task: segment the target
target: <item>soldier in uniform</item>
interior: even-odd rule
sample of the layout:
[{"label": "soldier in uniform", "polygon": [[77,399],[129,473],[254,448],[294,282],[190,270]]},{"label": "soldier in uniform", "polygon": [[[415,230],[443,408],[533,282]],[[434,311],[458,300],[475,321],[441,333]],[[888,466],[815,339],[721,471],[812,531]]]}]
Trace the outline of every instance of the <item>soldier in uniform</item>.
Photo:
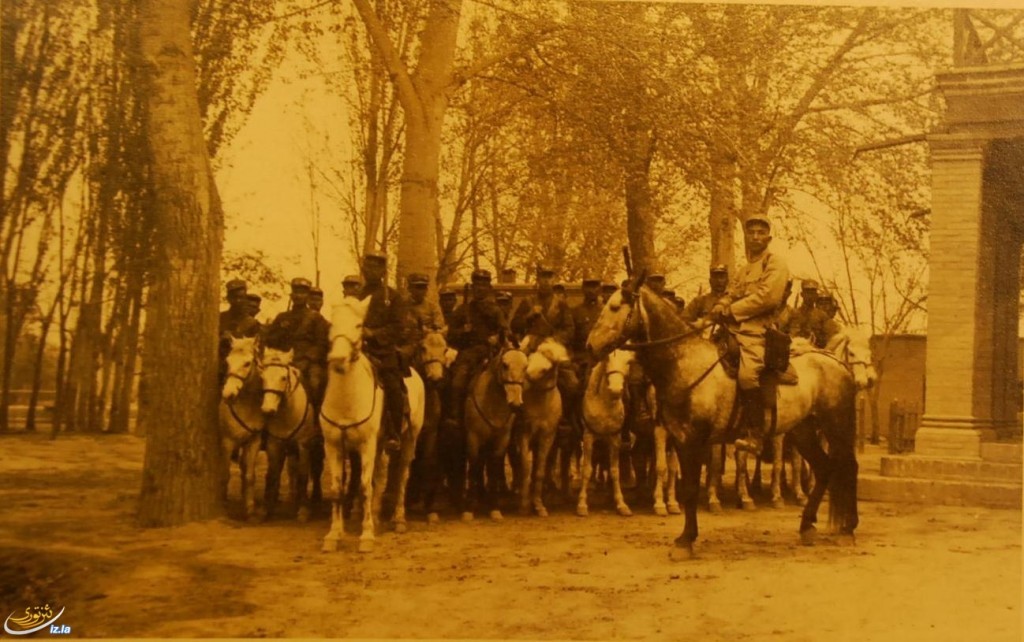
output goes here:
[{"label": "soldier in uniform", "polygon": [[406,321],[405,344],[401,350],[407,363],[411,363],[416,350],[428,332],[439,332],[443,334],[447,333],[446,321],[439,305],[426,297],[430,280],[426,274],[418,273],[409,274],[407,279],[409,300],[406,310],[407,315]]},{"label": "soldier in uniform", "polygon": [[387,268],[387,256],[377,253],[368,253],[363,256],[362,266],[364,283],[359,296],[360,300],[371,299],[363,324],[364,352],[374,359],[385,395],[385,412],[383,420],[383,445],[385,450],[396,453],[400,448],[401,425],[406,404],[403,378],[411,373],[399,350],[403,347],[406,317],[405,304],[399,292],[383,283]]},{"label": "soldier in uniform", "polygon": [[319,410],[326,385],[326,359],[329,348],[328,324],[319,313],[307,307],[312,284],[309,280],[301,277],[291,280],[291,304],[290,309],[277,315],[267,331],[267,347],[282,350],[293,350],[293,364],[301,372],[303,384],[315,409]]},{"label": "soldier in uniform", "polygon": [[250,315],[256,320],[262,330],[262,324],[259,323],[258,316],[261,311],[262,298],[259,294],[253,293],[248,293],[246,296],[249,308]]},{"label": "soldier in uniform", "polygon": [[795,309],[787,325],[780,326],[780,329],[794,337],[801,337],[809,339],[817,344],[816,336],[822,333],[823,328],[826,317],[824,313],[816,307],[818,296],[818,285],[816,281],[810,280],[803,280],[801,287],[801,306]]},{"label": "soldier in uniform", "polygon": [[728,269],[724,264],[714,265],[710,270],[709,277],[710,291],[695,298],[685,307],[684,318],[691,322],[709,319],[711,310],[718,301],[724,296],[729,284]]},{"label": "soldier in uniform", "polygon": [[815,345],[819,348],[824,349],[836,334],[840,333],[843,329],[842,325],[834,318],[839,310],[834,297],[826,291],[820,291],[816,303],[816,309],[822,313],[822,320],[818,330],[815,333],[813,339]]},{"label": "soldier in uniform", "polygon": [[253,337],[258,335],[260,331],[260,325],[252,315],[247,296],[247,285],[245,281],[240,279],[233,279],[226,284],[227,298],[229,305],[227,310],[220,312],[219,319],[219,341],[218,345],[219,361],[219,381],[223,382],[226,376],[226,364],[225,359],[230,351],[231,337]]},{"label": "soldier in uniform", "polygon": [[358,275],[351,274],[344,277],[342,281],[343,293],[343,297],[353,297],[358,298],[362,285],[362,281]]},{"label": "soldier in uniform", "polygon": [[[571,344],[574,333],[572,316],[565,300],[555,294],[552,283],[554,272],[550,267],[538,266],[537,275],[537,295],[525,298],[517,307],[511,323],[512,331],[521,337],[532,336],[536,344],[549,337],[553,337],[568,348]],[[532,352],[536,345],[527,346],[527,352]]]},{"label": "soldier in uniform", "polygon": [[320,313],[324,303],[324,291],[320,288],[315,286],[310,289],[307,305],[310,309],[318,313]]},{"label": "soldier in uniform", "polygon": [[513,298],[510,292],[502,290],[497,292],[495,296],[498,305],[506,319],[510,319],[512,315]]},{"label": "soldier in uniform", "polygon": [[748,436],[735,440],[736,448],[760,454],[762,447],[765,422],[765,407],[759,380],[764,369],[765,334],[777,308],[782,304],[786,283],[789,279],[788,267],[782,258],[768,250],[771,239],[769,220],[763,215],[753,215],[745,222],[744,229],[749,262],[741,268],[727,294],[712,309],[711,318],[714,322],[725,325],[735,336],[740,346],[740,363],[738,375],[739,393]]},{"label": "soldier in uniform", "polygon": [[488,270],[478,269],[471,274],[471,298],[453,311],[449,327],[449,343],[459,351],[452,367],[450,397],[443,409],[443,424],[450,435],[461,434],[462,416],[470,380],[475,371],[500,348],[508,333],[507,320],[495,301],[491,287],[491,275]]},{"label": "soldier in uniform", "polygon": [[444,320],[445,324],[449,329],[451,326],[451,317],[457,305],[457,292],[445,286],[439,293],[439,304]]}]

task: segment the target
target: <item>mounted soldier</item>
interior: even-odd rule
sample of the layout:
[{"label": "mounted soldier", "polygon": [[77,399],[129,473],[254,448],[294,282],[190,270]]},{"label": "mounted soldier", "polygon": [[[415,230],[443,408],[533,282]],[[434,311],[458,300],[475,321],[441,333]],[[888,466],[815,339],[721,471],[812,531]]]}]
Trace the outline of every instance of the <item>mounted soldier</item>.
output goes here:
[{"label": "mounted soldier", "polygon": [[646,277],[645,284],[653,291],[660,296],[664,297],[664,293],[666,285],[666,278],[664,274],[656,272],[650,274]]},{"label": "mounted soldier", "polygon": [[439,306],[441,310],[446,328],[451,328],[451,317],[457,305],[457,295],[455,291],[446,286],[439,292]]},{"label": "mounted soldier", "polygon": [[259,331],[262,332],[262,324],[259,320],[258,317],[261,311],[262,298],[259,294],[253,293],[248,293],[246,297],[249,309],[249,314],[256,320],[259,325]]},{"label": "mounted soldier", "polygon": [[442,423],[450,435],[461,434],[463,414],[468,387],[473,374],[503,345],[508,334],[507,320],[495,300],[491,284],[491,273],[485,269],[478,269],[471,274],[471,298],[455,309],[451,317],[448,334],[449,344],[459,350],[452,367],[450,396],[443,409]]},{"label": "mounted soldier", "polygon": [[224,380],[227,373],[225,359],[230,351],[231,337],[254,337],[260,335],[261,327],[252,314],[247,293],[247,285],[245,281],[240,279],[232,279],[226,285],[226,298],[229,304],[229,309],[219,313],[219,341],[218,345],[219,363],[218,370],[220,383]]},{"label": "mounted soldier", "polygon": [[589,333],[601,312],[603,305],[599,295],[601,284],[600,279],[584,278],[581,284],[583,296],[583,301],[569,310],[573,320],[573,337],[569,346],[572,351],[572,357],[581,381],[586,381],[586,372],[589,359],[586,343]]},{"label": "mounted soldier", "polygon": [[838,312],[838,307],[834,298],[828,291],[823,291],[819,293],[816,305],[817,310],[821,312],[823,316],[819,331],[814,334],[814,342],[817,347],[824,349],[832,340],[836,335],[843,331],[843,325],[834,319]]},{"label": "mounted soldier", "polygon": [[409,375],[409,364],[405,362],[400,350],[404,343],[406,313],[404,300],[398,291],[387,285],[384,281],[387,269],[387,256],[379,253],[366,253],[361,261],[364,282],[358,298],[364,300],[369,297],[370,301],[363,325],[364,352],[371,357],[377,368],[377,374],[384,389],[383,446],[386,451],[397,452],[400,448],[401,426],[407,403],[403,378]]},{"label": "mounted soldier", "polygon": [[406,363],[413,363],[414,352],[421,343],[425,335],[430,332],[447,333],[446,321],[439,304],[427,298],[429,278],[426,274],[418,273],[409,274],[407,279],[408,303],[406,309],[406,318],[405,343],[401,350]]},{"label": "mounted soldier", "polygon": [[511,293],[505,290],[500,290],[495,295],[495,299],[499,307],[502,311],[506,319],[511,319],[513,312],[513,297]]},{"label": "mounted soldier", "polygon": [[298,368],[302,376],[303,384],[315,409],[319,410],[326,384],[326,359],[329,348],[328,329],[329,325],[321,315],[308,306],[312,283],[307,279],[299,277],[291,281],[290,309],[277,315],[267,331],[267,346],[279,350],[293,350],[292,364]]},{"label": "mounted soldier", "polygon": [[728,268],[723,263],[710,267],[709,278],[710,291],[695,298],[686,306],[683,315],[687,321],[692,322],[709,319],[711,311],[716,303],[724,296],[729,284]]},{"label": "mounted soldier", "polygon": [[[573,317],[563,294],[558,294],[553,286],[554,270],[549,267],[537,265],[537,290],[536,295],[528,297],[519,304],[511,322],[511,329],[517,336],[526,339],[527,344],[522,347],[527,354],[531,353],[546,339],[551,337],[567,348],[571,348],[575,333]],[[575,373],[572,362],[568,361],[558,366],[557,385],[564,398],[570,398],[579,393],[580,385]]]},{"label": "mounted soldier", "polygon": [[740,269],[732,286],[711,311],[711,320],[725,326],[735,336],[740,348],[740,359],[738,375],[739,393],[747,435],[735,441],[736,448],[760,454],[765,430],[765,404],[761,386],[761,376],[765,369],[765,337],[776,310],[782,303],[789,272],[784,259],[768,250],[771,239],[769,220],[764,216],[755,214],[744,223],[748,262]]},{"label": "mounted soldier", "polygon": [[362,281],[359,275],[351,274],[345,276],[342,281],[343,297],[350,297],[359,298],[359,294],[362,287]]},{"label": "mounted soldier", "polygon": [[603,283],[601,286],[601,295],[602,305],[607,302],[610,296],[619,289],[619,286],[613,283]]},{"label": "mounted soldier", "polygon": [[310,288],[310,291],[307,304],[310,309],[319,314],[324,304],[324,293],[321,288],[314,286]]},{"label": "mounted soldier", "polygon": [[784,325],[780,329],[794,337],[806,338],[817,344],[817,335],[822,334],[827,316],[816,306],[819,288],[817,281],[806,279],[801,283],[801,305],[793,311],[788,324]]}]

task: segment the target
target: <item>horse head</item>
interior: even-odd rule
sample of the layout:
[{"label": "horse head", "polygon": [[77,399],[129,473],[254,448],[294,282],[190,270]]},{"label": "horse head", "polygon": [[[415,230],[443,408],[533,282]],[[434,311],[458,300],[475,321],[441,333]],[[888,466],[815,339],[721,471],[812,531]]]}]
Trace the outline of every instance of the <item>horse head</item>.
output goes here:
[{"label": "horse head", "polygon": [[232,336],[230,350],[226,358],[227,370],[227,377],[222,388],[222,398],[226,401],[232,401],[236,399],[254,371],[256,364],[256,358],[258,350],[256,337],[244,337],[240,338]]},{"label": "horse head", "polygon": [[429,331],[424,336],[422,340],[416,348],[415,360],[422,368],[428,382],[436,384],[443,380],[445,369],[449,365],[448,354],[449,349],[443,335],[436,331]]},{"label": "horse head", "polygon": [[858,389],[870,389],[876,382],[878,377],[877,372],[873,364],[872,354],[870,346],[870,332],[861,327],[851,326],[835,336],[826,349],[831,349],[851,370]]},{"label": "horse head", "polygon": [[292,391],[292,381],[298,379],[292,364],[293,354],[292,350],[285,351],[268,347],[264,351],[263,365],[261,374],[263,389],[263,400],[261,408],[262,412],[267,415],[275,414],[280,408],[282,400]]},{"label": "horse head", "polygon": [[607,355],[620,346],[628,339],[633,325],[631,322],[634,305],[632,296],[626,295],[620,290],[613,293],[606,303],[588,335],[587,344],[588,351],[598,360],[604,359]]},{"label": "horse head", "polygon": [[628,350],[613,350],[605,360],[605,371],[604,373],[606,390],[612,399],[620,399],[624,393],[626,379],[630,365],[635,361],[635,353]]},{"label": "horse head", "polygon": [[515,408],[521,407],[523,402],[523,388],[526,382],[526,374],[528,363],[528,356],[521,350],[514,347],[504,348],[493,361],[496,372],[491,372],[494,379],[500,382],[504,389],[506,400],[510,407]]},{"label": "horse head", "polygon": [[526,372],[527,380],[531,382],[541,381],[555,374],[559,364],[568,362],[570,358],[567,349],[555,339],[549,337],[540,343],[534,352],[529,355]]},{"label": "horse head", "polygon": [[361,301],[349,296],[332,309],[329,334],[330,347],[327,359],[329,367],[339,374],[345,374],[360,359],[363,339],[363,323],[371,301],[370,296]]}]

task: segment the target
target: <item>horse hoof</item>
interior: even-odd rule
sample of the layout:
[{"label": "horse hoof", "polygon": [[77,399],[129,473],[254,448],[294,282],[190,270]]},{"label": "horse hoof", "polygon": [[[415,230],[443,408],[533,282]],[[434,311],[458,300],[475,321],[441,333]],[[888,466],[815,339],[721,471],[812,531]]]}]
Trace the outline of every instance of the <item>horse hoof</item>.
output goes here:
[{"label": "horse hoof", "polygon": [[589,511],[587,506],[577,506],[576,514],[581,517],[585,517],[589,516]]},{"label": "horse hoof", "polygon": [[840,546],[844,546],[851,547],[856,545],[855,537],[853,533],[838,533],[836,537],[836,543]]},{"label": "horse hoof", "polygon": [[660,517],[664,517],[668,516],[668,511],[666,507],[662,505],[656,505],[654,509],[655,514]]},{"label": "horse hoof", "polygon": [[627,505],[623,504],[616,507],[616,509],[619,515],[625,517],[631,517],[633,514],[630,508]]},{"label": "horse hoof", "polygon": [[782,508],[786,505],[785,504],[784,500],[780,498],[776,499],[772,499],[771,504],[772,508],[779,509],[777,508]]},{"label": "horse hoof", "polygon": [[536,508],[536,512],[539,517],[543,517],[545,518],[549,516],[548,512],[545,507],[541,506],[540,506]]},{"label": "horse hoof", "polygon": [[669,552],[669,557],[671,561],[688,561],[694,559],[695,555],[692,542],[686,542],[680,539],[682,538],[677,538]]},{"label": "horse hoof", "polygon": [[326,539],[323,542],[321,550],[322,553],[332,553],[337,551],[339,542],[335,539],[330,540]]},{"label": "horse hoof", "polygon": [[796,498],[796,502],[798,506],[805,507],[807,504],[807,497],[803,496]]},{"label": "horse hoof", "polygon": [[427,515],[427,523],[431,525],[440,523],[440,518],[438,513],[432,512]]},{"label": "horse hoof", "polygon": [[802,545],[807,546],[813,546],[815,543],[817,534],[816,527],[811,526],[801,532],[800,535]]},{"label": "horse hoof", "polygon": [[503,521],[503,516],[500,510],[491,510],[489,516],[492,521]]},{"label": "horse hoof", "polygon": [[464,522],[469,522],[473,521],[474,517],[472,512],[462,512],[461,520]]},{"label": "horse hoof", "polygon": [[395,527],[395,532],[399,534],[403,534],[408,531],[408,527],[406,522],[396,522]]},{"label": "horse hoof", "polygon": [[300,523],[305,523],[309,521],[310,517],[310,509],[306,507],[303,507],[298,510],[297,517],[297,521]]},{"label": "horse hoof", "polygon": [[669,514],[673,515],[677,515],[681,514],[681,510],[679,504],[670,503],[667,507]]},{"label": "horse hoof", "polygon": [[756,511],[757,509],[756,504],[752,501],[746,501],[741,504],[742,509],[746,511]]},{"label": "horse hoof", "polygon": [[709,504],[709,512],[712,514],[721,514],[723,511],[722,506],[720,502],[713,502]]},{"label": "horse hoof", "polygon": [[358,547],[358,553],[368,553],[372,551],[374,547],[374,543],[373,540],[360,540]]}]

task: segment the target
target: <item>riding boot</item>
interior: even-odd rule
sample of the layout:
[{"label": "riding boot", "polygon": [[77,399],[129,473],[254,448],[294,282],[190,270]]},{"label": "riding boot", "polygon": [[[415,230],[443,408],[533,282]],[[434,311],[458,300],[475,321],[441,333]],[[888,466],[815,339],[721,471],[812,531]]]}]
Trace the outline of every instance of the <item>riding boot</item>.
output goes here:
[{"label": "riding boot", "polygon": [[403,419],[404,398],[405,394],[404,386],[400,385],[390,391],[386,391],[385,402],[383,445],[384,450],[391,453],[399,451],[401,447],[401,427]]},{"label": "riding boot", "polygon": [[741,390],[740,393],[743,406],[743,412],[744,422],[747,432],[746,436],[735,441],[734,445],[739,450],[747,451],[759,456],[763,447],[763,440],[765,429],[765,408],[763,394],[761,388],[755,388],[750,390]]}]

